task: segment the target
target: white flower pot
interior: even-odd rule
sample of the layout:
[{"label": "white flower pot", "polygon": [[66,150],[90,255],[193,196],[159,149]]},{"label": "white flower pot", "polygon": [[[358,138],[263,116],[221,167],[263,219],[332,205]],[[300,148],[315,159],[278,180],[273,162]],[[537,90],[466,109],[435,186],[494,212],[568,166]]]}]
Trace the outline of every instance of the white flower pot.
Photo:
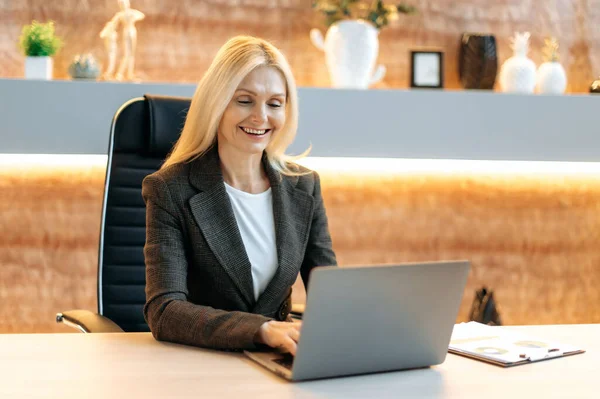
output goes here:
[{"label": "white flower pot", "polygon": [[538,68],[537,75],[537,92],[545,94],[564,94],[567,84],[567,80],[565,71],[561,64],[557,62],[545,62]]},{"label": "white flower pot", "polygon": [[331,25],[324,40],[321,32],[317,29],[311,29],[310,36],[313,44],[319,49],[325,52],[327,65],[332,86],[338,88],[344,88],[365,89],[381,80],[385,75],[386,70],[384,66],[380,65],[375,69],[379,46],[378,31],[372,24],[361,20],[344,20]]},{"label": "white flower pot", "polygon": [[46,56],[27,56],[25,62],[25,79],[35,79],[50,80],[52,79],[53,65],[53,61],[52,57]]}]

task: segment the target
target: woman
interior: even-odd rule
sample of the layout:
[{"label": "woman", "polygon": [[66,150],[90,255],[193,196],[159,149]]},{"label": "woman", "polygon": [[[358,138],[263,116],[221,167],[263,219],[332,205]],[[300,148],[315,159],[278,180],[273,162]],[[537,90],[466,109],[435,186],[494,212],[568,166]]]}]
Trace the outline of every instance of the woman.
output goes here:
[{"label": "woman", "polygon": [[298,121],[298,103],[295,82],[288,64],[283,55],[272,44],[257,38],[241,36],[229,40],[220,50],[197,87],[180,137],[161,169],[144,180],[142,193],[147,209],[146,244],[144,250],[146,265],[146,302],[143,313],[155,339],[191,345],[223,349],[253,349],[260,343],[294,354],[300,335],[300,323],[290,323],[291,287],[300,273],[306,287],[310,271],[317,266],[336,265],[318,175],[293,163],[284,153],[294,138]]}]

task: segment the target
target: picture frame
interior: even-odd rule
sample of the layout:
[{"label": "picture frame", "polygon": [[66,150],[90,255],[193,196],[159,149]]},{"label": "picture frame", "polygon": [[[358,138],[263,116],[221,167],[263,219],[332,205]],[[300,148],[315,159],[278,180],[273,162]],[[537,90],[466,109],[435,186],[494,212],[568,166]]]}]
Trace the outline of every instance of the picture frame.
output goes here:
[{"label": "picture frame", "polygon": [[429,88],[440,89],[444,87],[444,56],[443,52],[439,51],[413,50],[411,53],[411,88]]}]

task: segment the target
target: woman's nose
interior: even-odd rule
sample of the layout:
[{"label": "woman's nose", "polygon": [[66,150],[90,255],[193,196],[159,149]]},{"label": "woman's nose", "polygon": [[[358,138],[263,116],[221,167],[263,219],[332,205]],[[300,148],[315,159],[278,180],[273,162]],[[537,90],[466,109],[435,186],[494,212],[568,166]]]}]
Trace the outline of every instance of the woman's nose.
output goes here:
[{"label": "woman's nose", "polygon": [[253,113],[251,118],[253,123],[260,125],[265,122],[266,122],[267,118],[266,108],[261,105],[259,105],[254,108]]}]

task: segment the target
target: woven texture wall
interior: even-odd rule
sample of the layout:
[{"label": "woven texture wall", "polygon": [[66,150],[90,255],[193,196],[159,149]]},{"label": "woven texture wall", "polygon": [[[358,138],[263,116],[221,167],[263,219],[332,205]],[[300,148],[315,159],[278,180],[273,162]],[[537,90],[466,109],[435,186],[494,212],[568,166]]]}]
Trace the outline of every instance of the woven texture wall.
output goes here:
[{"label": "woven texture wall", "polygon": [[[369,176],[358,178],[345,174],[321,173],[325,201],[335,250],[342,265],[453,259],[469,259],[473,263],[458,320],[466,320],[475,289],[485,285],[495,289],[505,324],[599,323],[600,318],[600,177],[579,178],[566,176],[532,176],[528,178],[511,176],[459,175],[445,177],[433,175]],[[22,168],[16,170],[0,169],[0,332],[63,332],[71,330],[54,323],[55,312],[76,308],[96,310],[96,273],[104,168]],[[293,296],[296,301],[304,301],[302,285],[297,285]]]},{"label": "woven texture wall", "polygon": [[[492,32],[498,39],[500,63],[511,55],[510,38],[515,31],[529,31],[533,34],[530,55],[537,64],[542,62],[541,49],[546,35],[555,35],[560,41],[560,56],[569,78],[568,92],[587,92],[590,84],[600,72],[600,0],[455,0],[411,1],[421,10],[417,16],[403,17],[380,33],[380,62],[388,67],[388,75],[376,88],[408,88],[410,70],[409,53],[411,49],[439,49],[446,53],[446,88],[459,88],[457,64],[459,38],[463,32]],[[323,19],[311,9],[312,0],[132,0],[132,7],[145,12],[146,19],[138,23],[137,67],[141,79],[146,81],[197,82],[221,45],[230,37],[239,34],[257,35],[270,40],[284,51],[291,63],[300,86],[328,87],[329,81],[323,54],[310,44],[309,35],[310,28],[320,28],[324,31]],[[57,33],[64,38],[66,46],[55,59],[55,78],[67,78],[67,67],[76,54],[92,51],[102,63],[105,59],[102,41],[97,35],[118,9],[117,0],[0,1],[0,77],[23,77],[24,57],[19,54],[16,44],[22,26],[34,19],[42,21],[53,19],[57,24]]]}]

